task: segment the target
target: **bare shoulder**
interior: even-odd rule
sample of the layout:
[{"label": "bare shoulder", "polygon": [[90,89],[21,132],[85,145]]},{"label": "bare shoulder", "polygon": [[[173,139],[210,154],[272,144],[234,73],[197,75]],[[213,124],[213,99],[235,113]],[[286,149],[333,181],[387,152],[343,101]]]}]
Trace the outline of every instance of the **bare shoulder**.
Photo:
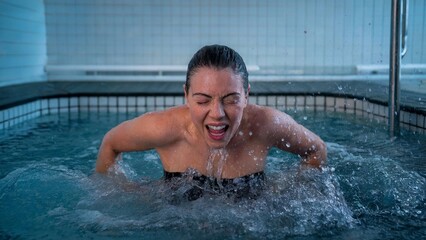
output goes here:
[{"label": "bare shoulder", "polygon": [[181,106],[174,107],[159,111],[155,111],[146,113],[140,116],[133,120],[133,127],[139,130],[145,134],[151,136],[155,136],[163,140],[166,139],[170,141],[176,140],[180,137],[188,124],[189,114],[188,110],[185,104]]},{"label": "bare shoulder", "polygon": [[248,105],[246,115],[246,122],[251,131],[258,133],[258,135],[262,141],[275,143],[277,139],[288,138],[289,134],[295,132],[300,126],[292,117],[282,111],[269,107],[264,106],[252,105]]},{"label": "bare shoulder", "polygon": [[189,115],[188,108],[184,105],[181,106],[179,106],[168,108],[164,110],[149,112],[146,113],[138,117],[137,119],[143,120],[147,119],[151,120],[155,120],[158,123],[165,123],[172,124],[174,123],[178,124],[184,121],[188,113]]},{"label": "bare shoulder", "polygon": [[282,124],[288,122],[288,121],[293,122],[294,120],[287,114],[274,108],[268,107],[251,104],[247,106],[247,119],[250,119],[251,124],[252,123],[256,123],[259,125],[267,126],[277,124]]}]

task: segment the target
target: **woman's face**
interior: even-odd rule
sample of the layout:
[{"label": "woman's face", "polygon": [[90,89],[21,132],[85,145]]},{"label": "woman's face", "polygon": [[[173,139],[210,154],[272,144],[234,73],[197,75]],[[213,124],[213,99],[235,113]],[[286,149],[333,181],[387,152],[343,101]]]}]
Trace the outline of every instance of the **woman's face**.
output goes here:
[{"label": "woman's face", "polygon": [[229,68],[218,70],[214,68],[205,67],[201,67],[193,74],[190,80],[190,88],[185,94],[187,104],[190,110],[191,118],[197,129],[211,148],[221,148],[225,147],[236,133],[240,125],[244,109],[247,104],[247,96],[244,91],[243,82],[240,76],[236,74]]}]

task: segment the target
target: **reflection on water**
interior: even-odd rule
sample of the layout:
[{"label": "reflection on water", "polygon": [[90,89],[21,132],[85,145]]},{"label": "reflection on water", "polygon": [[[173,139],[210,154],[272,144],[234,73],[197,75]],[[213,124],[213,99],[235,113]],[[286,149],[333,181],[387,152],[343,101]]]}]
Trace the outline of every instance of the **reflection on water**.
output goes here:
[{"label": "reflection on water", "polygon": [[[210,185],[202,185],[204,193],[200,198],[190,201],[182,197],[186,190],[194,186],[190,181],[166,182],[161,179],[163,173],[156,152],[124,154],[123,160],[106,176],[93,173],[97,149],[103,133],[121,119],[102,116],[66,121],[45,122],[24,133],[18,131],[0,139],[1,168],[0,191],[0,238],[96,238],[157,239],[161,238],[198,239],[296,238],[313,239],[320,237],[335,239],[362,239],[395,238],[420,239],[426,237],[426,186],[424,162],[419,156],[426,156],[422,144],[426,137],[407,133],[404,137],[391,141],[386,135],[386,130],[371,123],[362,125],[355,119],[342,120],[343,115],[329,116],[325,119],[304,112],[296,118],[326,139],[329,154],[328,167],[321,171],[314,169],[300,169],[297,157],[274,149],[270,152],[266,172],[266,183],[255,197],[244,197],[238,198],[212,190]],[[188,172],[188,176],[194,177],[195,172]]]}]

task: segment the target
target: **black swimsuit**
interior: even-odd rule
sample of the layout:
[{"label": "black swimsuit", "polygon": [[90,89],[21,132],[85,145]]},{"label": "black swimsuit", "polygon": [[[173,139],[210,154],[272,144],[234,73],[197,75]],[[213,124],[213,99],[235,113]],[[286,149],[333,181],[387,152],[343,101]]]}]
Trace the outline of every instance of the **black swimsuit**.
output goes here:
[{"label": "black swimsuit", "polygon": [[263,171],[232,179],[218,179],[202,175],[196,172],[189,173],[171,172],[164,171],[164,178],[166,182],[171,184],[172,189],[177,191],[183,187],[183,198],[192,201],[201,197],[206,193],[215,194],[224,193],[229,197],[234,197],[234,199],[247,198],[251,199],[257,197],[262,189],[264,188],[266,179],[265,175]]}]

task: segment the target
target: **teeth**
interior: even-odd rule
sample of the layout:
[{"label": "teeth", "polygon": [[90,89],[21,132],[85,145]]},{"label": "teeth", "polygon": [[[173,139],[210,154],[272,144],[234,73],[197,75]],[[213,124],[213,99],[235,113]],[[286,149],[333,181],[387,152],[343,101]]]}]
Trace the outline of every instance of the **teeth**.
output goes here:
[{"label": "teeth", "polygon": [[226,126],[224,125],[218,126],[214,126],[208,125],[209,128],[213,130],[217,130],[216,131],[224,129]]}]

